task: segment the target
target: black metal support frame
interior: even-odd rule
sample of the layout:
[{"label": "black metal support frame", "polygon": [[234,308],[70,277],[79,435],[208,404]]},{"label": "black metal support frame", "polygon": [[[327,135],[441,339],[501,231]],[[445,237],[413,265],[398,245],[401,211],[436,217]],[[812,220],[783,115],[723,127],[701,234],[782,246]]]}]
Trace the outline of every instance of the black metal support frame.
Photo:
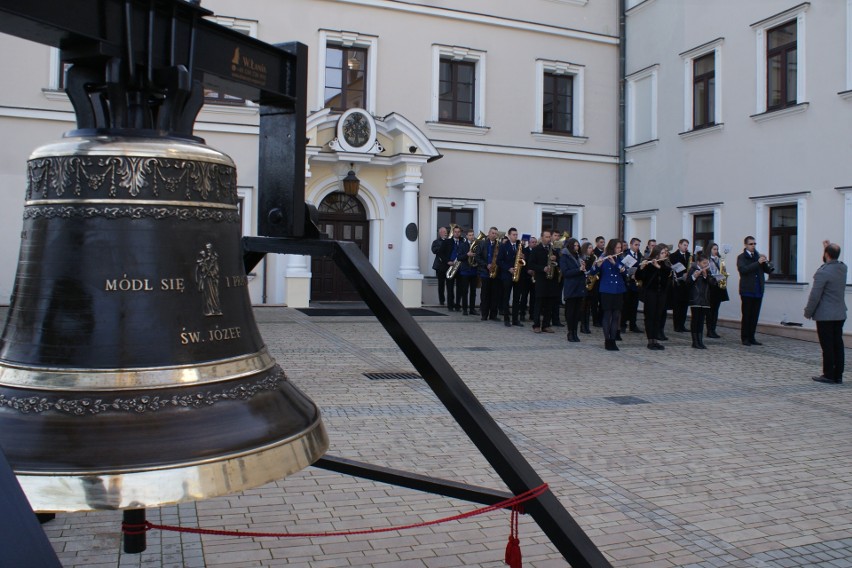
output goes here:
[{"label": "black metal support frame", "polygon": [[[112,134],[144,131],[149,135],[190,137],[205,86],[260,103],[258,227],[262,236],[243,239],[247,273],[268,253],[331,256],[439,399],[515,495],[540,487],[543,482],[388,287],[354,243],[321,240],[304,197],[305,128],[307,81],[307,47],[297,43],[270,45],[203,19],[211,13],[194,2],[179,0],[0,0],[0,32],[60,48],[62,61],[72,63],[67,91],[74,106],[80,130]],[[54,553],[1,450],[0,453],[0,540],[6,561],[20,556],[19,565],[59,566]],[[571,566],[602,568],[611,566],[551,491],[547,491],[524,506]],[[438,494],[488,504],[498,503],[511,495],[497,491],[327,456],[315,465],[327,469]],[[141,552],[145,547],[145,534],[125,535],[125,551]],[[144,522],[145,510],[126,510],[125,522],[134,526]],[[259,75],[245,75],[244,68],[261,71]]]},{"label": "black metal support frame", "polygon": [[[514,494],[518,495],[541,486],[544,482],[512,443],[388,286],[354,242],[306,239],[263,237],[245,237],[243,241],[247,271],[251,270],[265,253],[329,256],[347,277],[387,331],[449,412]],[[611,565],[552,492],[548,491],[524,505],[525,512],[530,514],[568,562],[575,567],[603,568]],[[382,481],[396,483],[406,480],[405,486],[444,495],[458,488],[437,479],[417,479],[413,476],[387,475],[382,480],[383,468],[361,464],[359,468],[351,468],[348,473]],[[318,465],[327,469],[339,462],[330,460]]]}]

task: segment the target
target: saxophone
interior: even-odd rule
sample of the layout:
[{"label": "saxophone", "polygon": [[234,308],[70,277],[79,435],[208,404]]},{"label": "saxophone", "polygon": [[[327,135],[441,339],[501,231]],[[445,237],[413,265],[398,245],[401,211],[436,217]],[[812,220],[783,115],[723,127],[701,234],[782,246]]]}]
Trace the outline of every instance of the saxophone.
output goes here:
[{"label": "saxophone", "polygon": [[490,264],[488,265],[489,279],[495,279],[497,275],[498,269],[497,261],[498,251],[498,247],[499,239],[494,239],[493,244],[492,259]]},{"label": "saxophone", "polygon": [[719,269],[721,274],[723,278],[718,282],[718,287],[722,290],[726,290],[727,286],[728,274],[725,263],[724,258],[720,257],[720,265]]},{"label": "saxophone", "polygon": [[549,280],[553,280],[558,264],[556,257],[552,252],[552,247],[548,248],[547,264],[550,268],[545,277]]},{"label": "saxophone", "polygon": [[522,270],[522,267],[526,265],[522,252],[523,248],[523,242],[516,242],[517,247],[517,251],[514,263],[514,273],[512,277],[512,282],[515,283],[519,282]]}]

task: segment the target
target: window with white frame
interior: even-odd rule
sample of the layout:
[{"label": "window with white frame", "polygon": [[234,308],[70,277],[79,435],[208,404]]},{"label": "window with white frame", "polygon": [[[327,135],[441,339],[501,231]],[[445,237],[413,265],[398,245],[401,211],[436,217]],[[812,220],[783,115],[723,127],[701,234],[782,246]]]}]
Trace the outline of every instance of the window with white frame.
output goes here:
[{"label": "window with white frame", "polygon": [[720,237],[721,202],[678,207],[682,215],[682,237],[690,239],[693,250],[699,246],[704,250],[710,243],[719,241]]},{"label": "window with white frame", "polygon": [[458,224],[465,229],[473,228],[478,231],[484,228],[484,213],[485,201],[472,199],[436,198],[432,198],[430,203],[431,227],[448,226],[453,223]]},{"label": "window with white frame", "polygon": [[584,96],[584,66],[560,61],[536,60],[536,121],[533,134],[555,135],[565,137],[584,137],[584,118],[583,114]]},{"label": "window with white frame", "polygon": [[[205,18],[218,24],[252,37],[257,37],[257,21],[217,15],[212,15]],[[205,104],[221,105],[242,105],[246,103],[245,99],[218,91],[214,89],[204,88],[204,100]]]},{"label": "window with white frame", "polygon": [[656,239],[657,214],[658,210],[648,210],[625,213],[624,218],[624,234],[626,238],[638,238],[647,244],[648,240]]},{"label": "window with white frame", "polygon": [[531,234],[538,236],[542,230],[547,229],[555,232],[556,230],[561,235],[563,231],[567,231],[571,237],[578,238],[582,238],[583,224],[583,212],[584,206],[580,205],[576,205],[545,203],[535,204],[536,210],[536,219],[539,225]]},{"label": "window with white frame", "polygon": [[657,139],[657,87],[658,65],[654,65],[627,76],[627,145],[632,146]]},{"label": "window with white frame", "polygon": [[362,108],[375,115],[375,96],[377,85],[376,71],[377,67],[378,37],[346,31],[320,30],[319,35],[316,109],[328,107],[338,111],[343,111],[352,108]]},{"label": "window with white frame", "polygon": [[810,191],[792,194],[750,198],[755,202],[756,220],[755,239],[757,243],[757,250],[766,255],[776,270],[770,276],[770,281],[781,282],[796,282],[805,274],[806,250],[807,199]]},{"label": "window with white frame", "polygon": [[806,2],[751,25],[755,31],[757,64],[756,69],[756,115],[795,107],[806,102],[806,85],[805,62],[806,38],[805,15],[811,3]]},{"label": "window with white frame", "polygon": [[724,38],[717,39],[681,54],[684,64],[684,131],[688,132],[714,126],[722,122],[721,71],[721,46]]},{"label": "window with white frame", "polygon": [[432,58],[432,85],[430,123],[447,123],[479,127],[485,127],[485,70],[486,52],[467,48],[437,45],[433,45]]}]

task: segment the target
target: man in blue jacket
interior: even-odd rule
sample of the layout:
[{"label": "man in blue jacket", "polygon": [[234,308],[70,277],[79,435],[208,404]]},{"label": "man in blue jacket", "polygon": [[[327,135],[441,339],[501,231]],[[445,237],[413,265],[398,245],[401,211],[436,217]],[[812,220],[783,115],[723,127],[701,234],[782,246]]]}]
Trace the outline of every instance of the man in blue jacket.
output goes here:
[{"label": "man in blue jacket", "polygon": [[815,272],[814,281],[804,313],[805,318],[815,320],[823,357],[823,374],[811,378],[815,381],[830,384],[841,384],[845,359],[843,335],[843,327],[846,317],[845,291],[847,276],[847,266],[839,261],[840,247],[834,243],[825,245],[823,256],[824,264]]}]

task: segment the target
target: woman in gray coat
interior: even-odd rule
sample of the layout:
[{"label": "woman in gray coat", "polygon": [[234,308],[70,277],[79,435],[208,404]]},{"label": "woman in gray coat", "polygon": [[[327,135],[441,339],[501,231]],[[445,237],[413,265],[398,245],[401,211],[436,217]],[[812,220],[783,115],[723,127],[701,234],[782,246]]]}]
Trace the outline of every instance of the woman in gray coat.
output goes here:
[{"label": "woman in gray coat", "polygon": [[847,266],[839,261],[840,247],[834,243],[825,245],[823,256],[824,264],[818,268],[814,276],[814,281],[804,313],[805,318],[815,320],[819,339],[823,355],[823,375],[812,377],[814,381],[832,384],[841,384],[845,359],[843,336],[843,326],[846,318],[845,291],[847,276]]}]

